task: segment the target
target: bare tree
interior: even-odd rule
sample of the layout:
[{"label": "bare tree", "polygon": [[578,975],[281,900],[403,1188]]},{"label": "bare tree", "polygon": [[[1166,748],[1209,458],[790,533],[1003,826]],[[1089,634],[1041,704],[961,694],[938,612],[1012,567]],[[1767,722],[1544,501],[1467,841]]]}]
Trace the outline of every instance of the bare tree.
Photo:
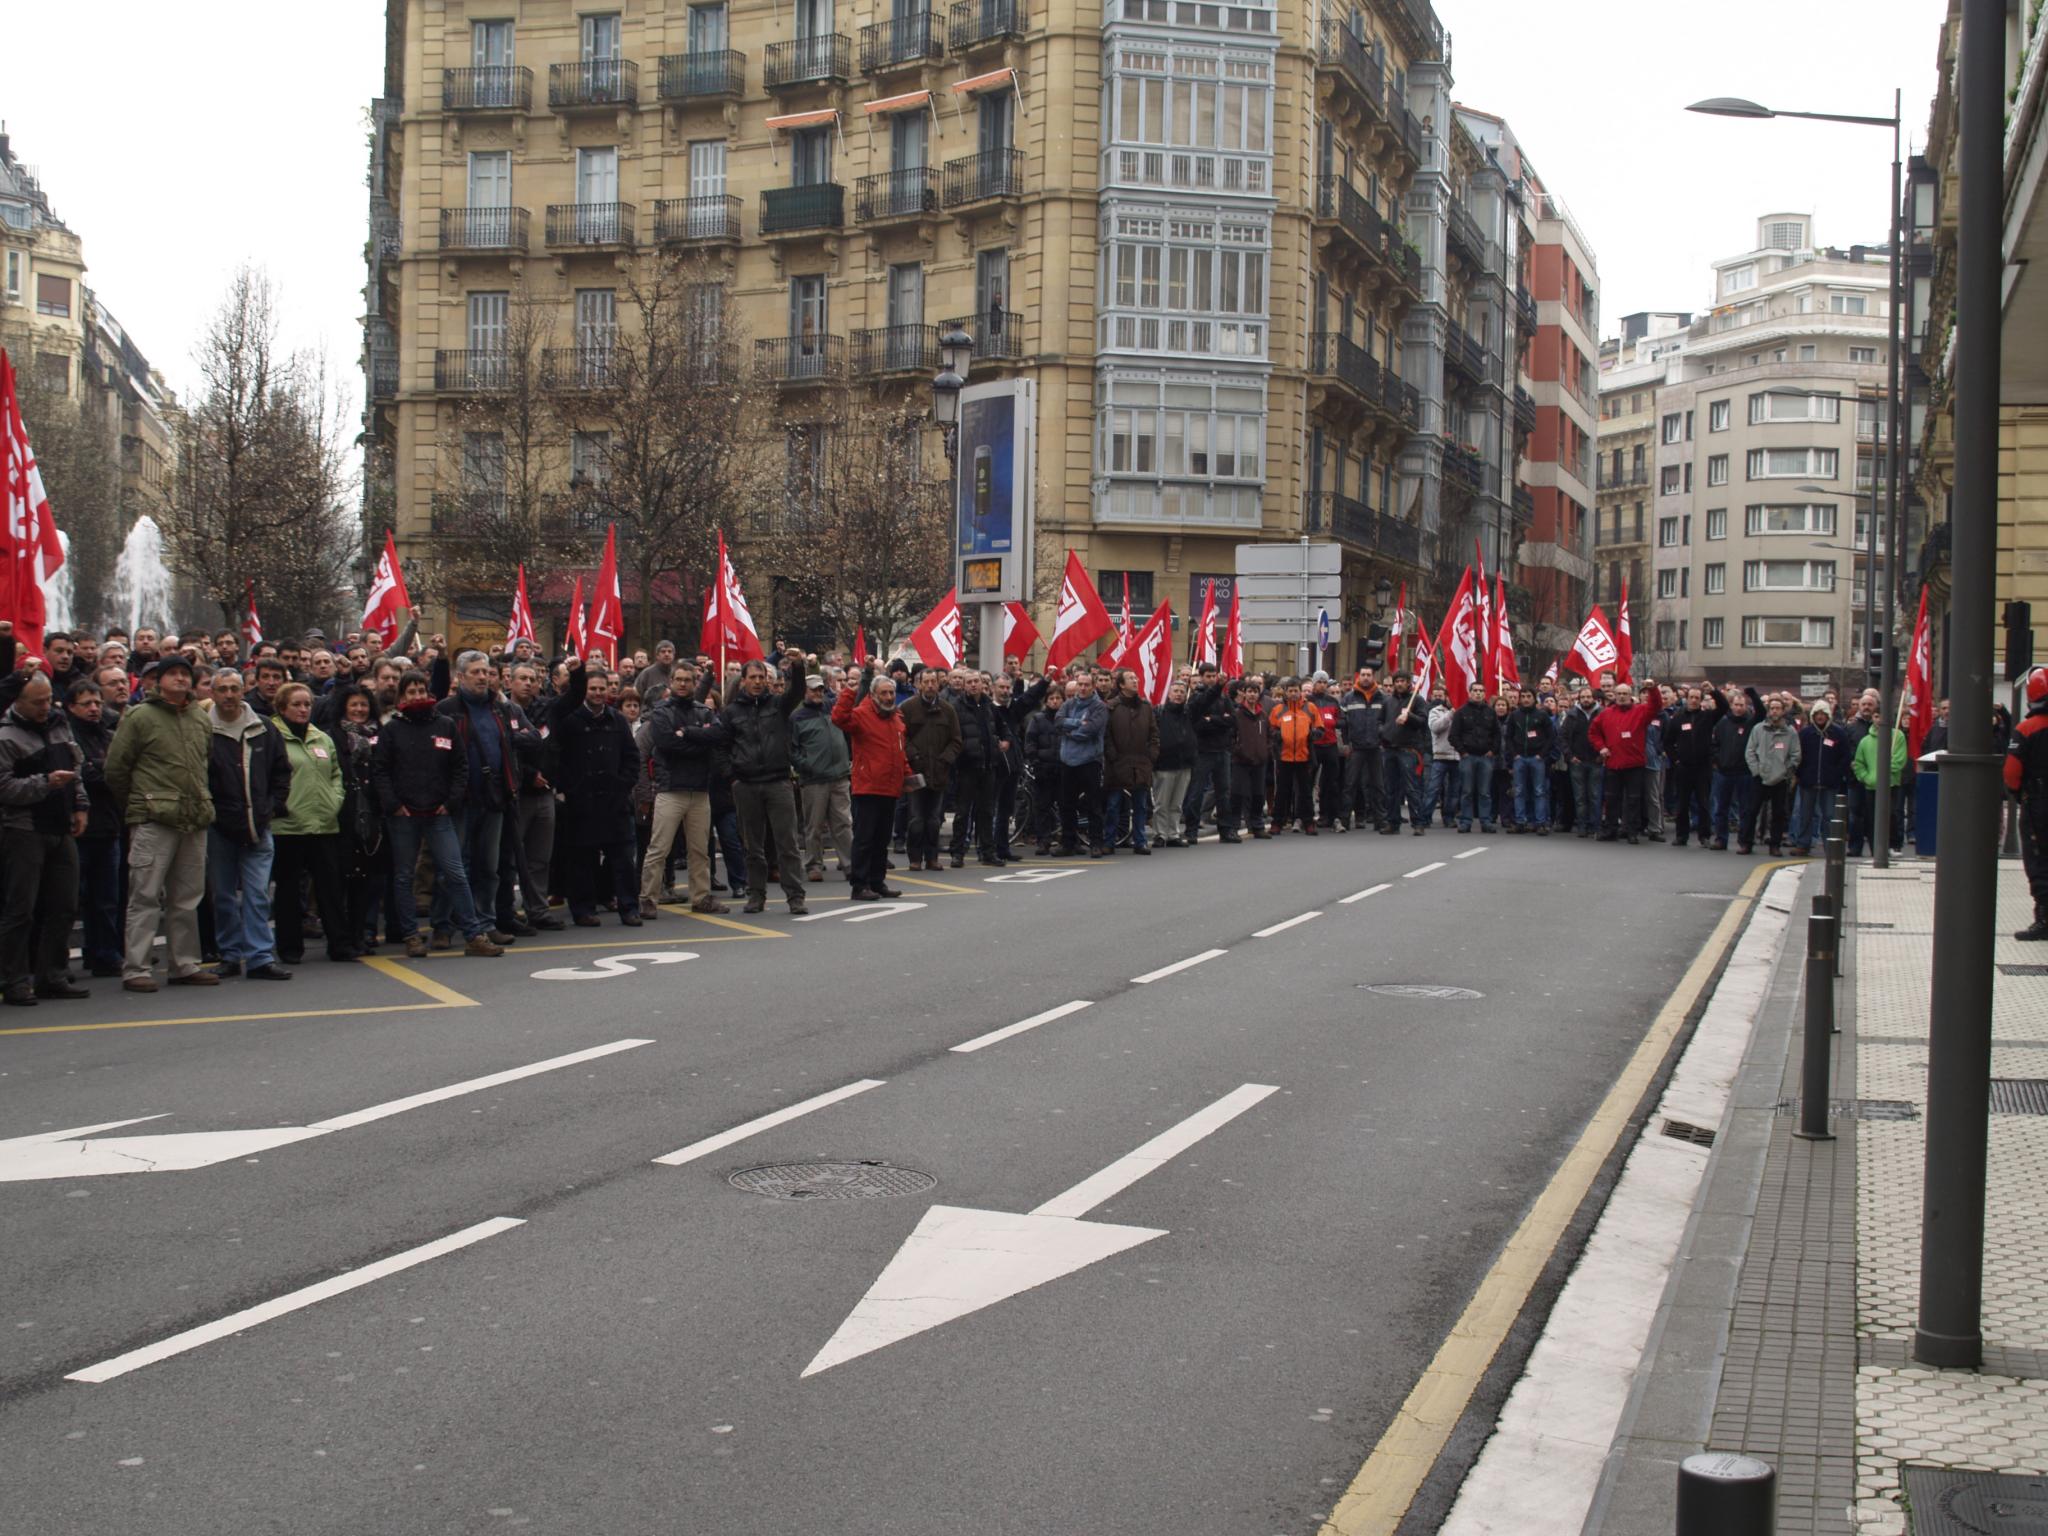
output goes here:
[{"label": "bare tree", "polygon": [[85,389],[76,396],[49,386],[34,367],[17,372],[17,397],[53,512],[69,541],[66,563],[72,574],[73,623],[84,628],[108,610],[114,563],[134,514],[125,507],[117,428],[95,421],[84,405]]}]

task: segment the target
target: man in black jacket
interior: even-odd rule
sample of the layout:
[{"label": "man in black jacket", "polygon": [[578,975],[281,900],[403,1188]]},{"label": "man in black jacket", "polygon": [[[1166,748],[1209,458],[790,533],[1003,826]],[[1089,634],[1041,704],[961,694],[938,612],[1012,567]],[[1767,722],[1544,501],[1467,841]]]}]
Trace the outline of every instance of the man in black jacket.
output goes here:
[{"label": "man in black jacket", "polygon": [[670,695],[644,720],[652,747],[652,771],[656,796],[651,839],[641,867],[642,915],[659,896],[674,839],[679,830],[685,839],[691,910],[713,915],[729,910],[711,894],[712,779],[727,739],[715,713],[695,698],[698,676],[693,665],[679,661],[670,674]]},{"label": "man in black jacket", "polygon": [[372,781],[387,821],[387,839],[392,851],[394,923],[409,958],[425,958],[428,946],[420,932],[413,883],[421,844],[428,846],[448,899],[451,918],[467,937],[467,954],[477,957],[502,956],[504,949],[489,938],[489,918],[475,909],[464,867],[455,814],[461,811],[467,776],[449,721],[437,715],[428,676],[416,669],[401,674],[398,711],[382,726],[372,760]]},{"label": "man in black jacket", "polygon": [[1384,713],[1373,668],[1365,667],[1358,671],[1351,689],[1340,699],[1342,748],[1346,753],[1341,801],[1342,821],[1358,830],[1384,823],[1379,810],[1384,773],[1382,741]]},{"label": "man in black jacket", "polygon": [[584,697],[579,707],[554,714],[546,758],[547,774],[563,796],[557,835],[564,852],[564,879],[573,924],[583,927],[598,927],[597,907],[601,891],[613,902],[624,926],[640,926],[638,845],[631,796],[641,771],[641,759],[628,721],[612,704],[614,678],[602,668],[584,667]]},{"label": "man in black jacket", "polygon": [[[1011,838],[1017,793],[1026,768],[1025,735],[1029,720],[1038,712],[1049,685],[1043,677],[1035,684],[1022,688],[1008,670],[990,681],[991,701],[1006,731],[994,816],[995,854],[1006,863],[1019,859]],[[1017,658],[1009,658],[1013,669]]]},{"label": "man in black jacket", "polygon": [[73,683],[65,705],[71,732],[81,755],[80,771],[89,801],[86,828],[76,840],[80,869],[79,900],[83,928],[82,959],[93,976],[108,979],[121,977],[125,899],[123,887],[123,828],[121,811],[105,781],[104,766],[113,731],[105,718],[103,692],[95,682],[81,681]]},{"label": "man in black jacket", "polygon": [[209,711],[212,729],[207,776],[216,816],[208,834],[208,885],[214,908],[217,943],[222,959],[217,975],[276,981],[290,980],[291,972],[278,965],[269,894],[274,852],[269,823],[285,811],[292,771],[279,733],[245,701],[241,673],[225,666],[214,673]]},{"label": "man in black jacket", "polygon": [[791,915],[803,915],[807,910],[801,851],[798,845],[796,805],[791,781],[792,763],[789,718],[804,699],[805,656],[793,648],[783,662],[787,675],[780,695],[772,690],[772,672],[766,660],[746,662],[737,695],[726,703],[719,717],[727,736],[736,810],[741,829],[749,887],[744,912],[757,913],[764,911],[771,842],[777,874]]},{"label": "man in black jacket", "polygon": [[1425,831],[1423,771],[1432,751],[1432,739],[1427,720],[1429,704],[1414,693],[1412,676],[1400,670],[1393,677],[1391,691],[1380,696],[1383,783],[1380,833],[1393,836],[1400,830],[1402,807],[1407,805],[1411,827],[1418,836]]},{"label": "man in black jacket", "polygon": [[[505,818],[514,807],[523,769],[518,741],[524,725],[515,730],[513,715],[492,687],[490,660],[482,651],[466,650],[456,658],[453,689],[437,704],[437,714],[449,721],[467,781],[458,826],[473,905],[479,913],[497,917]],[[432,925],[438,933],[447,923],[445,882],[432,902]],[[491,942],[509,945],[516,935],[493,928]]]},{"label": "man in black jacket", "polygon": [[1483,833],[1494,832],[1492,781],[1496,758],[1501,748],[1500,723],[1482,688],[1471,688],[1466,702],[1454,711],[1449,734],[1449,745],[1459,753],[1459,832],[1470,833],[1475,811]]},{"label": "man in black jacket", "polygon": [[[1716,851],[1727,851],[1731,829],[1755,825],[1750,807],[1756,792],[1756,782],[1747,764],[1746,751],[1749,734],[1755,725],[1746,691],[1726,694],[1727,711],[1714,725],[1712,736],[1710,825],[1713,835],[1711,845]],[[1751,847],[1739,844],[1738,852],[1749,853]]]},{"label": "man in black jacket", "polygon": [[1052,687],[1048,676],[1035,687],[1043,691],[1036,707],[1023,724],[1025,762],[1033,781],[1032,806],[1032,833],[1035,852],[1042,857],[1050,854],[1053,833],[1057,824],[1061,770],[1057,721],[1064,698],[1063,689]]},{"label": "man in black jacket", "polygon": [[1001,862],[994,845],[993,818],[1002,752],[1007,745],[1009,724],[994,711],[980,673],[963,667],[954,673],[951,687],[942,695],[952,704],[961,728],[961,750],[953,765],[954,812],[949,852],[951,868],[963,867],[967,832],[971,825],[980,862],[993,865]]},{"label": "man in black jacket", "polygon": [[1560,750],[1569,770],[1572,812],[1578,838],[1592,838],[1597,831],[1602,808],[1603,764],[1589,737],[1589,726],[1602,707],[1596,689],[1589,686],[1579,689],[1570,708],[1561,713],[1558,725]]},{"label": "man in black jacket", "polygon": [[1713,731],[1718,722],[1718,710],[1712,696],[1695,687],[1687,687],[1678,707],[1665,715],[1662,738],[1672,784],[1671,797],[1675,817],[1674,846],[1683,847],[1696,830],[1701,847],[1712,845],[1707,833],[1711,781],[1714,760]]},{"label": "man in black jacket", "polygon": [[1181,822],[1186,845],[1198,845],[1205,802],[1213,796],[1219,828],[1227,822],[1231,793],[1233,722],[1234,703],[1215,662],[1204,662],[1197,667],[1196,682],[1188,697],[1187,713],[1195,744],[1195,755],[1181,809]]},{"label": "man in black jacket", "polygon": [[1514,832],[1549,836],[1551,829],[1549,799],[1549,769],[1558,749],[1554,716],[1537,706],[1534,691],[1524,686],[1519,692],[1519,706],[1507,717],[1505,750],[1512,764],[1514,801],[1512,822]]},{"label": "man in black jacket", "polygon": [[1155,821],[1153,831],[1160,846],[1183,847],[1189,841],[1182,828],[1182,813],[1188,782],[1197,754],[1194,730],[1189,714],[1189,689],[1185,680],[1176,678],[1169,687],[1166,703],[1155,713],[1160,747],[1154,769],[1153,796]]},{"label": "man in black jacket", "polygon": [[79,771],[79,755],[66,714],[53,706],[54,694],[48,676],[31,672],[5,679],[7,709],[0,716],[0,981],[8,1005],[35,1006],[40,998],[79,999],[89,994],[67,977],[69,932],[79,892],[76,840],[89,818],[88,796]]}]

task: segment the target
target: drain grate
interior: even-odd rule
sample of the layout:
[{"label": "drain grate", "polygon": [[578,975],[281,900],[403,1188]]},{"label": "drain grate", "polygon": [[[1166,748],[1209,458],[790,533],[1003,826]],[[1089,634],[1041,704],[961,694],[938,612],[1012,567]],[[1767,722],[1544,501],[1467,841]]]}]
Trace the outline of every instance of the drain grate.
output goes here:
[{"label": "drain grate", "polygon": [[2048,1480],[2038,1476],[1954,1471],[1938,1467],[1907,1465],[1901,1469],[1915,1536],[2048,1536]]},{"label": "drain grate", "polygon": [[1434,1000],[1479,1000],[1485,995],[1479,991],[1456,986],[1433,984],[1359,984],[1363,989],[1379,995]]},{"label": "drain grate", "polygon": [[1998,970],[2005,975],[2016,976],[2048,976],[2048,964],[2036,963],[1998,963]]},{"label": "drain grate", "polygon": [[873,1161],[850,1161],[769,1165],[737,1171],[729,1176],[729,1183],[738,1190],[780,1200],[845,1200],[886,1198],[919,1194],[933,1189],[938,1181],[927,1173]]},{"label": "drain grate", "polygon": [[1993,1079],[1990,1083],[1990,1111],[1996,1114],[2048,1116],[2048,1079]]},{"label": "drain grate", "polygon": [[1851,923],[1852,928],[1863,930],[1893,930],[1896,926],[1893,922],[1856,920]]},{"label": "drain grate", "polygon": [[1703,1147],[1713,1147],[1716,1138],[1717,1130],[1691,1123],[1667,1118],[1661,1124],[1661,1135]]},{"label": "drain grate", "polygon": [[[1918,1119],[1920,1112],[1918,1106],[1910,1101],[1865,1099],[1832,1099],[1830,1103],[1830,1118],[1848,1118],[1878,1121],[1908,1121]],[[1775,1108],[1779,1117],[1798,1115],[1800,1101],[1794,1097],[1777,1101]]]}]

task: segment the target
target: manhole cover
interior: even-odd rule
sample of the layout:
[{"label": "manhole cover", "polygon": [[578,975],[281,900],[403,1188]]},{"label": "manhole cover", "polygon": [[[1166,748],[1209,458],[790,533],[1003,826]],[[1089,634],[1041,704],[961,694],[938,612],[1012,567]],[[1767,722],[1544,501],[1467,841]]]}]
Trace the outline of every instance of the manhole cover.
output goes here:
[{"label": "manhole cover", "polygon": [[1943,1468],[1907,1465],[1903,1470],[1915,1536],[2048,1536],[2048,1480],[2037,1476],[1959,1472]]},{"label": "manhole cover", "polygon": [[1360,984],[1362,988],[1378,995],[1427,999],[1468,1001],[1481,999],[1484,994],[1475,990],[1455,986],[1432,984]]},{"label": "manhole cover", "polygon": [[1993,1113],[2038,1116],[2048,1115],[2048,1079],[1994,1079],[1990,1083],[1990,1108]]},{"label": "manhole cover", "polygon": [[729,1183],[737,1189],[775,1199],[792,1200],[843,1200],[885,1198],[918,1194],[934,1189],[938,1180],[922,1172],[871,1161],[774,1164],[737,1171],[729,1176]]},{"label": "manhole cover", "polygon": [[[1919,1118],[1919,1107],[1912,1101],[1845,1099],[1830,1099],[1830,1118],[1850,1118],[1875,1121],[1909,1121]],[[1775,1107],[1779,1116],[1798,1115],[1801,1101],[1796,1098],[1778,1100]]]}]

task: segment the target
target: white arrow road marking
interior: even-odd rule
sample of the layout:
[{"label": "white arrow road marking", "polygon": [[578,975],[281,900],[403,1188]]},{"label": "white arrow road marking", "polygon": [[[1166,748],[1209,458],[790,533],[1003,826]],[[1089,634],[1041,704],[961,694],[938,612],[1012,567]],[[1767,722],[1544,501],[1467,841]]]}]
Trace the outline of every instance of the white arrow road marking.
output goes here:
[{"label": "white arrow road marking", "polygon": [[65,1379],[87,1383],[101,1383],[346,1292],[468,1246],[525,1223],[520,1218],[496,1217],[379,1261],[314,1284],[67,1375]]},{"label": "white arrow road marking", "polygon": [[1354,904],[1391,888],[1389,883],[1383,882],[1347,896],[1340,899],[1339,904]]},{"label": "white arrow road marking", "polygon": [[143,1172],[189,1171],[366,1124],[413,1109],[652,1043],[649,1039],[627,1039],[417,1094],[308,1125],[121,1137],[91,1137],[92,1132],[143,1122],[127,1120],[0,1141],[0,1182],[42,1180]]},{"label": "white arrow road marking", "polygon": [[1084,873],[1081,869],[1069,868],[1031,869],[1008,872],[994,876],[984,877],[984,883],[994,884],[999,883],[1032,884],[1043,883]]},{"label": "white arrow road marking", "polygon": [[905,901],[882,901],[845,907],[836,907],[823,911],[810,913],[794,918],[795,922],[809,922],[841,917],[851,923],[858,923],[923,909],[927,904],[923,902]]},{"label": "white arrow road marking", "polygon": [[654,1159],[655,1163],[671,1166],[681,1166],[764,1131],[858,1094],[883,1085],[883,1080],[861,1080],[757,1118]]},{"label": "white arrow road marking", "polygon": [[801,1374],[806,1377],[979,1310],[1166,1234],[1164,1230],[1084,1221],[1077,1219],[1278,1090],[1273,1086],[1247,1083],[1026,1215],[934,1204],[834,1335]]},{"label": "white arrow road marking", "polygon": [[652,965],[674,964],[699,958],[696,953],[685,951],[631,952],[594,959],[588,968],[559,967],[532,972],[533,979],[556,981],[599,979],[636,973],[637,966],[630,962],[642,962]]}]

